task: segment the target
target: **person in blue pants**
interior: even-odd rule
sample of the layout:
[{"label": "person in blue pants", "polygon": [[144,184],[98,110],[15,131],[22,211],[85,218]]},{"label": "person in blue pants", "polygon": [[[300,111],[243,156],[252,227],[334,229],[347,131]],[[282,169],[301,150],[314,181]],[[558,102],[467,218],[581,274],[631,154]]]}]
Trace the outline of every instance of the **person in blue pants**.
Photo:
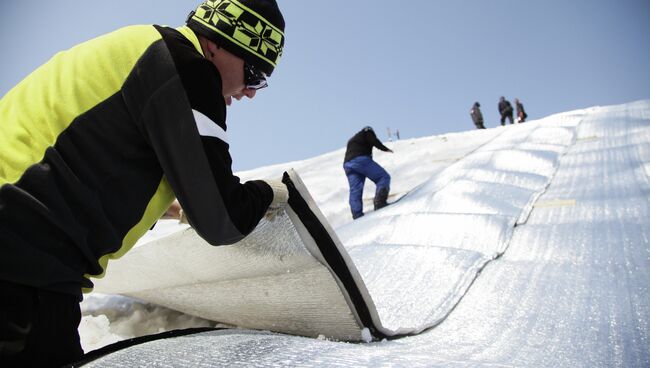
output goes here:
[{"label": "person in blue pants", "polygon": [[390,189],[390,182],[391,178],[384,168],[375,162],[372,158],[372,149],[375,147],[383,151],[394,152],[385,146],[377,137],[372,127],[366,126],[352,137],[348,142],[343,166],[348,180],[350,189],[349,202],[353,219],[356,219],[364,215],[362,199],[363,190],[366,177],[374,182],[376,186],[376,190],[374,200],[374,210],[387,206],[387,199]]}]

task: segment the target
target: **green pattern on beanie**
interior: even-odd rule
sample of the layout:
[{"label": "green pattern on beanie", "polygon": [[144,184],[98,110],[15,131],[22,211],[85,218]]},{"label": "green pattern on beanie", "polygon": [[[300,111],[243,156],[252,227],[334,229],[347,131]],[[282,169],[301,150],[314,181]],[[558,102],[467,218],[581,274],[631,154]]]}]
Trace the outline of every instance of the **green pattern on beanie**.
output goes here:
[{"label": "green pattern on beanie", "polygon": [[[229,51],[261,69],[268,75],[273,71],[282,55],[284,43],[284,21],[274,1],[216,0],[212,1],[208,0],[202,3],[188,18],[188,26],[194,30],[219,44]],[[259,14],[265,10],[268,14]],[[263,6],[269,4],[273,6]]]}]

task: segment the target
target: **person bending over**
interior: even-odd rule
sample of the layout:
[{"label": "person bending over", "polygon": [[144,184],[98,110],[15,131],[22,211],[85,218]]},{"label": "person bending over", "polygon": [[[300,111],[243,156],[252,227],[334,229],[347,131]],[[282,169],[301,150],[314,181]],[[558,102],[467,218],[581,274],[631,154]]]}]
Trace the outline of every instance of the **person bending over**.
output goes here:
[{"label": "person bending over", "polygon": [[155,25],[139,25],[122,28],[59,53],[15,86],[0,101],[0,253],[0,366],[58,366],[78,360],[83,354],[77,330],[81,316],[79,306],[83,292],[93,288],[91,277],[106,273],[108,260],[120,257],[160,218],[176,197],[194,230],[211,245],[231,244],[251,233],[265,213],[283,206],[288,196],[286,186],[279,181],[250,181],[243,183],[233,175],[226,121],[226,107],[236,100],[254,97],[267,83],[283,52],[285,22],[274,0],[218,0],[201,3],[189,16],[186,25],[177,28]]},{"label": "person bending over", "polygon": [[394,152],[381,143],[371,126],[366,126],[352,137],[348,142],[343,165],[349,184],[349,202],[353,219],[356,219],[364,215],[362,199],[363,190],[366,177],[374,182],[376,186],[374,201],[374,209],[376,210],[386,206],[390,188],[390,182],[391,178],[384,168],[382,167],[372,159],[372,149],[375,147],[383,151]]}]

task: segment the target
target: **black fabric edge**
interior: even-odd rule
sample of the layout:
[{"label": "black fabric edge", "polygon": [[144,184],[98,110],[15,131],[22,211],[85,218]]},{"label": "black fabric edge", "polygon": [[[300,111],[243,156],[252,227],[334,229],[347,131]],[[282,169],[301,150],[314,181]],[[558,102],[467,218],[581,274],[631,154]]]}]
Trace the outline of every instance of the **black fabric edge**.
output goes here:
[{"label": "black fabric edge", "polygon": [[[361,320],[362,325],[370,330],[373,336],[377,338],[391,338],[378,330],[374,323],[368,306],[352,274],[332,237],[319,218],[311,209],[309,205],[293,182],[289,174],[285,172],[282,180],[287,186],[289,193],[288,203],[299,218],[315,242],[328,265],[343,285],[348,294],[357,314]],[[120,341],[86,353],[80,361],[64,366],[68,368],[80,367],[112,353],[137,345],[152,341],[183,336],[205,332],[223,330],[223,328],[202,327],[167,331],[157,334],[147,335]]]},{"label": "black fabric edge", "polygon": [[67,368],[80,367],[112,353],[137,345],[157,340],[172,338],[194,334],[211,331],[225,330],[224,328],[198,327],[196,328],[180,329],[168,331],[156,334],[147,335],[119,341],[87,353],[78,361],[63,367]]},{"label": "black fabric edge", "polygon": [[355,280],[337,246],[332,237],[319,218],[310,208],[307,202],[296,187],[289,174],[290,173],[284,172],[282,181],[287,186],[289,193],[288,203],[293,211],[294,211],[314,240],[325,260],[331,269],[344,286],[359,317],[363,326],[369,328],[373,336],[380,338],[389,337],[381,332],[375,325],[367,304]]}]

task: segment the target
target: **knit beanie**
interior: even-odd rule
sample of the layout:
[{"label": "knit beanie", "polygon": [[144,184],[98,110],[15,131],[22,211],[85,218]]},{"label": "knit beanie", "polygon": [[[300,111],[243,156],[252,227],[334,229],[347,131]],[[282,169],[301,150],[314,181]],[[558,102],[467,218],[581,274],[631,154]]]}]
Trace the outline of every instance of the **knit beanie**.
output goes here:
[{"label": "knit beanie", "polygon": [[284,43],[284,20],[275,0],[208,0],[199,5],[197,9],[189,14],[186,25],[197,34],[201,35],[264,72],[267,76],[271,75],[282,54]]}]

